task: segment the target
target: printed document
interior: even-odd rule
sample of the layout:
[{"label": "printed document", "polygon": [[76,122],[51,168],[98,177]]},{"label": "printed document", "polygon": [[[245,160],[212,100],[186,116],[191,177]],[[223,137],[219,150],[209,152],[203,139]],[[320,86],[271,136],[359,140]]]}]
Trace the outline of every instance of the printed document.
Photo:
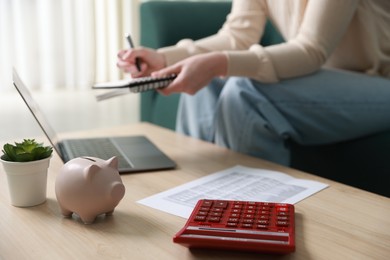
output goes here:
[{"label": "printed document", "polygon": [[242,166],[237,166],[206,176],[185,184],[138,201],[138,203],[172,214],[185,218],[189,217],[195,205],[199,199],[217,199],[234,200],[251,201],[280,202],[294,204],[302,200],[327,187],[328,185],[320,182],[295,178],[281,172],[255,168],[250,168]]}]

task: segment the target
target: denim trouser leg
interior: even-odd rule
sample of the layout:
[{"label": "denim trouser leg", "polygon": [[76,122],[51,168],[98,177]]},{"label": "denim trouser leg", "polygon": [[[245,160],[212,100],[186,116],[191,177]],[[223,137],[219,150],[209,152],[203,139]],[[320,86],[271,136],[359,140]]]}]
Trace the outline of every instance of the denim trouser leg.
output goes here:
[{"label": "denim trouser leg", "polygon": [[191,96],[183,93],[180,98],[178,112],[177,116],[176,131],[197,138],[207,141],[213,142],[214,138],[214,128],[213,123],[217,107],[219,96],[226,81],[218,78],[215,78],[208,86],[197,92],[195,96]]},{"label": "denim trouser leg", "polygon": [[312,145],[327,144],[346,140],[390,129],[390,80],[356,73],[326,70],[322,70],[317,73],[304,77],[287,80],[274,84],[265,84],[245,78],[230,78],[221,89],[223,81],[219,80],[213,81],[207,88],[203,89],[194,96],[182,95],[178,115],[177,130],[183,133],[215,143],[233,150],[269,160],[285,165],[289,165],[289,151],[284,142],[288,137],[303,145]]}]

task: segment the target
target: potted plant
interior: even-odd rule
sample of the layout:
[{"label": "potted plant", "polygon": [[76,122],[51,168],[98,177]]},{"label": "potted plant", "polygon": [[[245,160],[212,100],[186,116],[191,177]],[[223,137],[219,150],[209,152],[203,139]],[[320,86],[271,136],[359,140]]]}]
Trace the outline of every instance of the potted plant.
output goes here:
[{"label": "potted plant", "polygon": [[28,207],[40,204],[46,201],[47,172],[53,149],[49,146],[45,146],[41,143],[37,143],[34,139],[24,139],[23,142],[12,144],[7,143],[3,147],[3,154],[0,159],[7,176],[8,185],[10,194],[11,204],[20,207]]}]

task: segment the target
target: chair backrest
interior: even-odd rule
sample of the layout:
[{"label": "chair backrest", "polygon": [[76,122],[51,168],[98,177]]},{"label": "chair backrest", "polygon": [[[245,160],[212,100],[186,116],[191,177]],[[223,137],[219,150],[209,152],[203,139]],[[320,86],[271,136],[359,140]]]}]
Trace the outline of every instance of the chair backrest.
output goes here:
[{"label": "chair backrest", "polygon": [[225,20],[230,10],[231,6],[231,2],[210,2],[206,1],[202,2],[180,1],[146,1],[141,4],[140,9],[140,20],[141,44],[145,47],[158,48],[175,44],[180,40],[184,38],[199,39],[216,33]]},{"label": "chair backrest", "polygon": [[[195,40],[214,34],[220,29],[231,9],[231,1],[225,1],[215,2],[203,1],[194,2],[186,1],[144,1],[140,7],[140,17],[141,45],[152,48],[158,48],[175,44],[180,40],[184,38],[189,38]],[[260,43],[264,46],[281,43],[285,40],[275,28],[269,20],[266,25],[264,33]]]}]

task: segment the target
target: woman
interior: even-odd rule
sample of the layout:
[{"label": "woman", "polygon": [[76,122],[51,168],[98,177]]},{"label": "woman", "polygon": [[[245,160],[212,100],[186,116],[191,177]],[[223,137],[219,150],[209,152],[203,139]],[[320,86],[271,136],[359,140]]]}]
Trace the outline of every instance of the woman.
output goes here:
[{"label": "woman", "polygon": [[[288,138],[303,145],[326,144],[350,139],[390,129],[390,2],[386,0],[361,1],[355,0],[336,1],[322,0],[234,0],[231,12],[221,30],[215,35],[196,41],[184,39],[176,45],[156,50],[141,48],[119,51],[118,56],[118,66],[135,77],[151,75],[158,76],[174,73],[179,75],[174,82],[160,92],[166,95],[179,91],[190,95],[182,95],[178,111],[177,130],[186,134],[219,144],[228,148],[283,164],[289,165],[289,151],[285,144]],[[258,44],[267,19],[271,20],[286,40],[283,44],[264,47]],[[135,65],[136,57],[143,61],[139,72]]]}]

